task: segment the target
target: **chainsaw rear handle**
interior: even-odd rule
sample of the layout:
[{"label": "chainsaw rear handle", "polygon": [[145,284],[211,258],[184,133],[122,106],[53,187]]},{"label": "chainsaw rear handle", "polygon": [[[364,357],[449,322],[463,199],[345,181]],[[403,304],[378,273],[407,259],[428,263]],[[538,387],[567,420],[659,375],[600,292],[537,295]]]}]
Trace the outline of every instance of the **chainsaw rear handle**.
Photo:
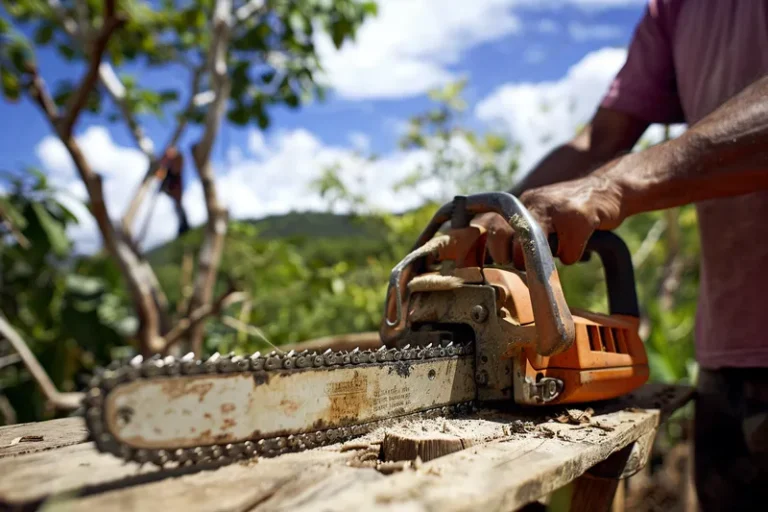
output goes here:
[{"label": "chainsaw rear handle", "polygon": [[500,214],[511,224],[520,240],[523,251],[531,303],[536,322],[537,335],[536,350],[540,355],[547,356],[565,351],[573,344],[575,337],[575,326],[561,287],[557,271],[546,235],[522,203],[514,196],[504,191],[463,196],[456,196],[453,201],[442,206],[436,213],[419,237],[409,256],[396,266],[391,275],[386,298],[387,303],[393,287],[397,293],[397,319],[393,324],[385,314],[386,323],[391,326],[396,325],[402,319],[400,288],[400,275],[405,267],[421,255],[419,249],[430,241],[444,223],[451,219],[453,228],[466,227],[475,215],[493,212]]},{"label": "chainsaw rear handle", "polygon": [[[636,317],[640,317],[634,270],[631,254],[623,239],[612,231],[600,231],[594,232],[588,241],[581,259],[582,262],[589,261],[592,253],[597,253],[602,263],[606,282],[610,314],[625,315]],[[558,239],[555,233],[549,235],[548,239],[552,254],[557,254],[558,246]]]}]

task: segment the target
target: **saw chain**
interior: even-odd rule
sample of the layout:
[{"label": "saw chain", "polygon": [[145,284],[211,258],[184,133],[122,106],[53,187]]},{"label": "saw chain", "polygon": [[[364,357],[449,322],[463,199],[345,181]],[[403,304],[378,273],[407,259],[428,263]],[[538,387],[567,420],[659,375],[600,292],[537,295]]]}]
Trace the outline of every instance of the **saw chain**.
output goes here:
[{"label": "saw chain", "polygon": [[[453,361],[474,365],[474,343],[459,344],[443,342],[436,346],[404,347],[400,349],[382,347],[378,350],[326,351],[321,353],[308,351],[281,353],[276,351],[263,355],[259,351],[247,357],[215,354],[206,360],[195,359],[192,353],[180,358],[155,356],[146,360],[139,356],[125,362],[115,362],[95,373],[84,398],[85,416],[91,439],[100,451],[112,454],[124,460],[142,464],[151,463],[161,467],[171,464],[183,466],[205,463],[225,464],[258,456],[269,457],[345,441],[405,418],[429,418],[468,413],[475,407],[474,398],[453,403],[439,403],[409,411],[407,403],[401,414],[371,421],[359,421],[345,417],[346,425],[299,432],[282,431],[277,435],[218,444],[214,442],[172,449],[137,447],[120,439],[111,428],[107,416],[108,403],[118,391],[137,383],[156,383],[160,385],[174,385],[179,376],[242,376],[255,379],[260,383],[269,383],[272,378],[289,376],[296,372],[343,369],[388,369],[390,374],[423,363]],[[429,379],[434,379],[434,370],[429,371]],[[292,389],[298,395],[307,390]],[[270,410],[258,411],[269,416]]]}]

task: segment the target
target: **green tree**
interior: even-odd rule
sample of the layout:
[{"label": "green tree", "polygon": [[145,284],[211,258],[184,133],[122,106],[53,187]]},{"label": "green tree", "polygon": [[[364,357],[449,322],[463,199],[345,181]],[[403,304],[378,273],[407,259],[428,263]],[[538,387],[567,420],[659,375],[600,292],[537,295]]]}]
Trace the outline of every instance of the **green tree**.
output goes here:
[{"label": "green tree", "polygon": [[[0,81],[5,98],[14,102],[26,96],[36,104],[66,148],[88,193],[88,208],[97,222],[106,252],[115,261],[138,321],[133,338],[138,350],[145,354],[167,351],[174,342],[184,340],[197,352],[201,350],[205,318],[225,302],[226,297],[213,298],[228,221],[227,207],[219,201],[210,155],[222,123],[269,125],[271,109],[282,105],[297,109],[304,99],[323,95],[315,75],[322,69],[314,42],[318,33],[328,34],[337,48],[350,39],[367,16],[376,13],[375,3],[350,0],[203,0],[199,2],[116,0],[2,0],[6,14],[0,20]],[[175,312],[133,233],[133,218],[155,180],[160,160],[167,148],[175,148],[192,127],[201,136],[190,146],[192,159],[204,192],[207,217],[196,260],[192,294],[184,311]],[[115,225],[109,216],[100,178],[85,157],[75,137],[75,126],[85,110],[103,116],[108,120],[126,124],[137,147],[147,156],[150,165],[121,223]],[[79,80],[60,82],[52,93],[44,82],[44,71],[35,61],[36,48],[51,47],[61,59],[85,69]],[[170,73],[186,73],[190,79],[186,87],[158,88],[127,72],[154,68]],[[159,152],[141,124],[147,118],[172,114],[176,124]]]},{"label": "green tree", "polygon": [[[77,220],[58,199],[58,191],[50,187],[44,175],[37,170],[30,170],[5,181],[9,189],[0,196],[0,237],[4,242],[0,247],[0,359],[7,362],[0,374],[0,394],[6,398],[15,420],[32,421],[45,417],[50,413],[49,406],[73,408],[78,405],[74,395],[68,395],[82,386],[85,373],[119,355],[125,338],[133,329],[132,317],[118,296],[111,291],[118,287],[119,275],[113,272],[91,272],[72,256],[72,247],[65,230]],[[29,353],[15,342],[15,336],[29,341]],[[17,352],[21,354],[27,367],[21,368]]]}]

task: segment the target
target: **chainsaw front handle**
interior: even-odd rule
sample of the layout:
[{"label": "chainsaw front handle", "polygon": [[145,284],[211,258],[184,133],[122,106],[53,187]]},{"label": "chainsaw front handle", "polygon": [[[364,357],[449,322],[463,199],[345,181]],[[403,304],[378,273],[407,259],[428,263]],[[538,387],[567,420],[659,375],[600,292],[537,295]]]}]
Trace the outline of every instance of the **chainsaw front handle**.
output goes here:
[{"label": "chainsaw front handle", "polygon": [[[411,256],[421,255],[419,249],[430,241],[445,222],[451,220],[452,228],[466,227],[475,215],[494,212],[503,216],[512,226],[520,240],[523,251],[529,291],[537,332],[536,351],[541,355],[546,356],[556,354],[566,350],[573,344],[575,337],[574,323],[563,293],[547,236],[522,203],[514,196],[505,192],[492,192],[463,196],[456,196],[453,201],[442,206],[422,232],[412,250]],[[391,274],[386,299],[387,304],[393,287],[397,294],[397,319],[392,323],[385,312],[385,320],[390,327],[396,325],[402,320],[400,282],[401,272],[416,258],[412,257],[397,266]]]}]

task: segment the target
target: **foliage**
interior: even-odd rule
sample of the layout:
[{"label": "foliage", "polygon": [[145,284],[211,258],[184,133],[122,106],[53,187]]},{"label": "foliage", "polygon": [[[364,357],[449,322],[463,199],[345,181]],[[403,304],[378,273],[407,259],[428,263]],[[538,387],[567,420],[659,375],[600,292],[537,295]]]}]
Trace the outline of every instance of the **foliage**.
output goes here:
[{"label": "foliage", "polygon": [[[75,220],[39,171],[31,170],[11,180],[9,191],[0,196],[0,220],[4,220],[0,235],[4,242],[0,247],[0,311],[28,342],[30,347],[62,391],[81,389],[88,371],[93,371],[95,364],[106,364],[111,358],[119,356],[133,322],[131,312],[111,290],[118,288],[119,276],[109,272],[89,273],[87,268],[71,257],[71,246],[65,231]],[[20,421],[33,421],[47,415],[43,397],[25,369],[11,367],[0,372],[0,392],[8,397]],[[8,350],[0,340],[0,355]]]},{"label": "foliage", "polygon": [[[233,124],[244,125],[254,122],[261,128],[267,128],[271,120],[271,109],[280,106],[297,109],[302,102],[317,95],[324,98],[324,89],[316,78],[322,69],[314,39],[318,33],[327,33],[336,48],[352,37],[366,18],[377,13],[376,2],[349,0],[268,0],[251,5],[246,1],[234,2],[227,61],[232,87],[226,116]],[[126,19],[117,36],[109,41],[107,52],[124,88],[129,111],[138,116],[165,117],[171,108],[176,110],[175,118],[182,117],[192,123],[203,123],[209,102],[187,109],[180,104],[183,97],[211,89],[211,76],[204,76],[196,92],[169,82],[156,87],[151,80],[138,81],[137,77],[155,69],[165,73],[187,70],[191,76],[206,66],[213,39],[210,22],[216,5],[214,0],[190,2],[175,0],[148,1],[124,0],[118,4]],[[3,0],[3,5],[13,23],[0,18],[0,67],[4,96],[10,100],[19,99],[22,87],[22,76],[28,64],[34,62],[32,47],[53,49],[64,62],[87,62],[87,57],[81,45],[73,43],[72,33],[62,21],[62,15],[75,21],[79,32],[104,17],[104,3],[97,0],[84,2],[60,1],[61,11],[52,8],[56,3],[37,0]],[[113,121],[121,119],[120,110],[104,101],[105,89],[97,89],[91,96],[87,108],[94,113],[104,113],[106,118]],[[68,79],[55,84],[54,98],[59,106],[65,105],[77,85]]]},{"label": "foliage", "polygon": [[407,132],[400,142],[400,148],[407,150],[427,150],[431,156],[429,166],[418,166],[402,181],[395,186],[396,190],[415,188],[426,181],[438,193],[428,198],[440,202],[446,202],[454,193],[464,194],[473,191],[502,190],[508,188],[518,168],[516,157],[520,147],[501,135],[493,133],[477,134],[462,124],[466,103],[462,96],[467,82],[463,79],[429,92],[429,98],[436,104],[431,109],[410,119]]}]

